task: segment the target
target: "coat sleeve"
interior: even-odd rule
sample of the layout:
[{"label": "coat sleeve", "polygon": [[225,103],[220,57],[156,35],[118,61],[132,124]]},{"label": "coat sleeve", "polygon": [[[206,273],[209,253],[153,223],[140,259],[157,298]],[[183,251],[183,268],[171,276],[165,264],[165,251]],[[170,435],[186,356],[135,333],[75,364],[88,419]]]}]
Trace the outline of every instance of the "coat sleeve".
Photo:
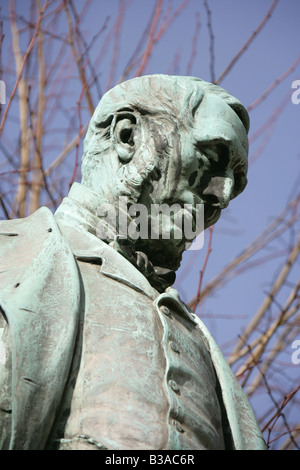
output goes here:
[{"label": "coat sleeve", "polygon": [[70,368],[77,329],[79,312],[80,285],[76,262],[67,241],[61,233],[50,210],[42,208],[28,218],[2,222],[0,226],[0,304],[2,315],[2,323],[7,324],[9,329],[9,337],[2,343],[3,349],[10,362],[0,380],[5,381],[6,392],[3,403],[4,407],[9,406],[11,411],[7,413],[2,412],[6,421],[5,429],[9,420],[6,415],[10,415],[11,425],[9,449],[42,449],[47,439],[61,399]]}]

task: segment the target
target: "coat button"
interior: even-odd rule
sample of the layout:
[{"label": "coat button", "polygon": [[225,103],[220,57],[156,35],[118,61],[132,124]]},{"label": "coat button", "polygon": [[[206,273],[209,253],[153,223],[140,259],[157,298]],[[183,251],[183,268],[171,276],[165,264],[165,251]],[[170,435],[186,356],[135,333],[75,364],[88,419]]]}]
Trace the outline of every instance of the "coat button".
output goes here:
[{"label": "coat button", "polygon": [[173,423],[174,427],[176,430],[177,431],[181,433],[185,432],[184,431],[184,430],[181,425],[178,421],[174,420]]},{"label": "coat button", "polygon": [[179,354],[180,354],[180,351],[177,345],[174,341],[170,341],[170,346],[173,351]]},{"label": "coat button", "polygon": [[169,382],[168,382],[170,387],[175,393],[179,393],[180,390],[177,383],[173,380],[169,380]]},{"label": "coat button", "polygon": [[169,307],[163,306],[161,307],[161,311],[164,315],[169,316],[171,315],[170,310],[167,308]]}]

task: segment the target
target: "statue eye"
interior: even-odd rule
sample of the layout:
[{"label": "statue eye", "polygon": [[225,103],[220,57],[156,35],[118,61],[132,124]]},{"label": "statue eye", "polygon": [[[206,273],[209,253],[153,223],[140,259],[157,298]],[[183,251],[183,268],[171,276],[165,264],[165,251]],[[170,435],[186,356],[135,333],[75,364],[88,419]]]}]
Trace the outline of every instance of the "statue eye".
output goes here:
[{"label": "statue eye", "polygon": [[212,161],[218,162],[219,157],[219,153],[218,153],[217,149],[211,148],[207,148],[206,150],[205,148],[205,153],[208,158],[209,156],[209,160],[214,160]]},{"label": "statue eye", "polygon": [[229,163],[229,145],[225,142],[201,142],[198,146],[201,152],[208,158],[211,168],[215,171],[220,171],[226,169]]},{"label": "statue eye", "polygon": [[211,153],[211,154],[216,162],[222,167],[220,168],[226,168],[229,162],[229,149],[227,145],[221,142],[216,144],[210,149],[207,150]]}]

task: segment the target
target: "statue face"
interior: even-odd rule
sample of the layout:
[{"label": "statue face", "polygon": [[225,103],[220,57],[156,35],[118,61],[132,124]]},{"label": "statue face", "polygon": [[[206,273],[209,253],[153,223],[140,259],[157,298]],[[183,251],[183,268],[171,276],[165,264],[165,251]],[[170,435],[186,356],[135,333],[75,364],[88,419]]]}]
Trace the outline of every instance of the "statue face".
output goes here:
[{"label": "statue face", "polygon": [[192,194],[195,202],[204,204],[205,229],[215,223],[220,216],[222,209],[226,208],[232,199],[242,192],[247,182],[246,176],[247,172],[248,140],[246,130],[236,113],[219,97],[212,95],[206,95],[198,109],[195,115],[195,126],[191,133],[187,133],[181,141],[182,163],[183,169],[180,176],[180,183],[178,187],[180,194],[176,194],[177,197],[185,198],[184,194]]},{"label": "statue face", "polygon": [[[170,118],[163,122],[157,120],[152,125],[152,129],[148,129],[149,139],[153,138],[154,144],[152,148],[161,156],[157,159],[158,177],[144,185],[139,201],[150,208],[151,204],[192,204],[194,208],[193,215],[197,204],[204,204],[204,228],[211,226],[219,219],[222,209],[226,208],[231,200],[243,190],[246,184],[248,145],[247,133],[242,122],[232,108],[223,99],[211,94],[206,94],[195,114],[195,122],[193,128],[186,129],[176,123]],[[151,261],[180,257],[185,248],[187,240],[177,240],[141,241],[139,248],[143,251],[153,251],[149,256]],[[131,162],[135,165],[135,157]]]}]

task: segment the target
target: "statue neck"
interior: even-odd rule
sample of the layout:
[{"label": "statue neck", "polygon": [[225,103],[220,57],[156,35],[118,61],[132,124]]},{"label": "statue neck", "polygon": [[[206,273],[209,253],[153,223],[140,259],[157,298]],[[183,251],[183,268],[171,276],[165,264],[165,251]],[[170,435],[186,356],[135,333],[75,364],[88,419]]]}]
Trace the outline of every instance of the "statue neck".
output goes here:
[{"label": "statue neck", "polygon": [[[97,237],[97,229],[101,220],[97,215],[97,210],[101,204],[107,204],[107,200],[97,194],[88,188],[78,183],[74,183],[67,197],[62,202],[55,213],[55,219],[69,225],[73,225],[82,230],[83,236],[86,231]],[[149,280],[150,284],[160,292],[162,292],[168,287],[172,285],[175,281],[175,272],[171,270],[152,265],[144,253],[135,251],[134,246],[131,240],[120,237],[116,233],[113,241],[109,243],[111,247],[117,251],[135,266]]]},{"label": "statue neck", "polygon": [[107,202],[105,199],[90,189],[78,183],[73,183],[67,198],[64,199],[62,203],[55,212],[55,217],[67,223],[81,227],[85,231],[86,231],[96,236],[97,227],[99,222],[99,218],[97,215],[97,210],[100,205]]}]

